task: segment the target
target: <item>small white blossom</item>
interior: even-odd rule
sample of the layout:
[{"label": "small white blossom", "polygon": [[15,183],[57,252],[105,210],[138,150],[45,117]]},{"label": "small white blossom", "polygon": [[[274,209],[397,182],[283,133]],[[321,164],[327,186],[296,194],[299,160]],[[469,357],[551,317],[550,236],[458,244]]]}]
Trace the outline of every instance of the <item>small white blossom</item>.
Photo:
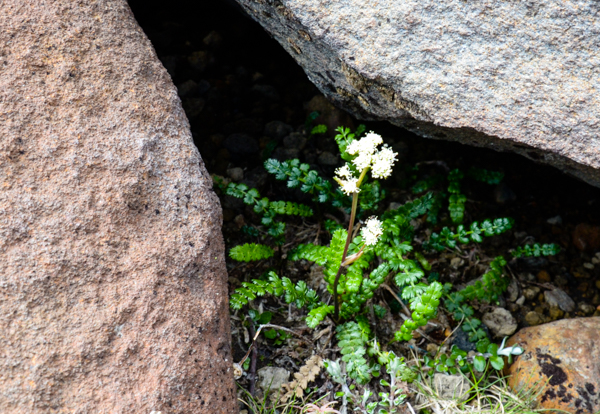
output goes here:
[{"label": "small white blossom", "polygon": [[360,154],[368,154],[372,155],[376,150],[377,146],[383,143],[383,140],[381,136],[371,131],[367,135],[360,139],[354,141],[350,143],[346,150],[349,154],[353,155]]},{"label": "small white blossom", "polygon": [[363,170],[370,167],[372,161],[373,155],[368,153],[362,152],[352,161],[357,168],[358,169],[362,171]]},{"label": "small white blossom", "polygon": [[396,158],[397,154],[385,145],[379,152],[376,148],[383,143],[382,137],[374,132],[370,132],[359,140],[355,140],[347,146],[346,153],[357,156],[352,162],[360,172],[367,168],[372,168],[372,174],[373,178],[385,178],[391,175],[391,170]]},{"label": "small white blossom", "polygon": [[497,355],[509,356],[512,355],[521,355],[524,351],[524,349],[517,345],[514,345],[510,347],[504,348],[505,343],[507,338],[505,337],[502,342],[497,352]]},{"label": "small white blossom", "polygon": [[336,172],[337,177],[335,179],[341,187],[345,194],[351,195],[360,191],[357,185],[358,183],[358,178],[355,177],[347,164],[344,165],[344,166],[337,169]]},{"label": "small white blossom", "polygon": [[390,176],[392,171],[392,168],[396,160],[397,153],[396,153],[390,148],[385,146],[381,150],[372,157],[372,174],[373,178],[386,178]]},{"label": "small white blossom", "polygon": [[365,224],[361,229],[361,235],[366,246],[367,245],[375,245],[380,237],[383,233],[382,223],[375,217],[370,217]]},{"label": "small white blossom", "polygon": [[339,179],[339,177],[336,181],[340,184],[343,192],[347,195],[351,195],[355,193],[357,193],[361,190],[357,187],[358,182],[358,178],[350,177],[352,178],[346,179],[348,180]]},{"label": "small white blossom", "polygon": [[340,177],[342,179],[349,179],[353,177],[353,175],[349,168],[347,164],[346,164],[342,167],[338,168],[335,172],[339,178]]}]

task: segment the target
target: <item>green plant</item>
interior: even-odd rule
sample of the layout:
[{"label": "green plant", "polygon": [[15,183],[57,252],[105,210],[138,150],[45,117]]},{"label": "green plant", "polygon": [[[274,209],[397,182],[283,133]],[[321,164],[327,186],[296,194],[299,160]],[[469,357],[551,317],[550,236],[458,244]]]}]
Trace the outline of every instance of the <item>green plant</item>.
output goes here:
[{"label": "green plant", "polygon": [[265,197],[261,197],[257,189],[253,188],[251,189],[244,184],[230,183],[225,190],[226,194],[238,198],[242,199],[245,204],[253,206],[254,212],[262,216],[261,223],[267,227],[269,235],[275,238],[276,244],[281,244],[283,235],[285,230],[285,224],[282,222],[276,222],[274,219],[276,215],[290,215],[304,217],[309,217],[313,215],[313,210],[309,207],[305,205],[292,202],[276,201],[271,201]]},{"label": "green plant", "polygon": [[252,261],[256,261],[266,259],[272,257],[274,254],[274,250],[268,246],[260,244],[250,243],[251,244],[245,243],[247,244],[236,246],[230,250],[230,257],[234,259],[234,260],[247,262]]},{"label": "green plant", "polygon": [[[397,154],[383,144],[381,137],[373,133],[352,132],[346,128],[338,128],[335,138],[345,165],[337,169],[335,179],[339,188],[298,160],[267,160],[264,167],[279,180],[312,196],[320,217],[322,210],[344,213],[346,228],[331,218],[320,225],[332,236],[327,244],[305,243],[287,250],[287,256],[282,255],[280,246],[278,269],[285,269],[281,260],[307,260],[322,267],[326,291],[314,291],[302,280],[294,281],[271,270],[237,288],[231,298],[231,308],[240,310],[251,301],[267,294],[282,297],[287,303],[306,310],[306,326],[314,329],[328,317],[336,326],[336,337],[342,361],[328,361],[328,372],[342,387],[343,407],[349,402],[363,413],[392,412],[404,402],[400,381],[413,381],[415,373],[391,352],[381,352],[372,324],[376,319],[385,317],[386,309],[370,301],[381,286],[395,295],[405,320],[387,346],[396,346],[393,341],[409,341],[437,315],[442,304],[475,344],[478,352],[471,357],[456,347],[426,360],[425,365],[433,368],[430,372],[455,373],[503,366],[503,348],[491,343],[470,301],[495,302],[507,288],[509,279],[505,275],[506,260],[500,256],[490,262],[490,269],[477,281],[454,293],[451,284],[442,284],[426,256],[441,250],[458,250],[468,244],[484,242],[484,238],[499,235],[511,229],[514,223],[510,218],[487,219],[463,225],[466,198],[460,190],[465,174],[453,169],[447,177],[433,178],[412,187],[416,192],[448,181],[443,191],[426,193],[376,217],[368,214],[380,211],[379,205],[385,194],[377,180],[390,176]],[[275,221],[277,215],[311,217],[314,211],[306,205],[287,202],[276,202],[261,197],[258,191],[239,184],[226,186],[227,194],[241,198],[261,216],[261,223],[277,245],[283,246],[285,224]],[[415,239],[415,224],[435,216],[447,198],[450,217],[457,227],[445,226],[439,232],[432,232],[428,240]],[[260,244],[247,244],[233,248],[229,254],[238,261],[265,260],[274,256],[274,249]],[[503,174],[482,170],[469,170],[466,176],[490,184],[498,183]],[[381,373],[383,367],[387,376],[379,385],[389,389],[374,396],[366,387]],[[558,248],[531,246],[516,249],[516,254],[554,253]],[[285,334],[274,328],[264,332],[274,343],[285,340]],[[364,390],[359,395],[354,389]]]},{"label": "green plant", "polygon": [[534,245],[528,245],[520,246],[516,248],[511,252],[512,256],[516,258],[523,257],[529,257],[533,256],[537,257],[542,256],[550,256],[558,254],[560,251],[560,246],[554,243],[550,244],[545,244],[541,245],[537,243],[532,244]]},{"label": "green plant", "polygon": [[426,249],[434,249],[440,251],[447,247],[453,249],[457,247],[458,243],[465,244],[472,242],[482,242],[482,236],[490,237],[501,234],[506,231],[512,228],[513,224],[513,220],[509,218],[500,218],[492,220],[484,220],[481,224],[478,222],[473,222],[467,231],[463,225],[458,226],[455,232],[451,231],[448,227],[444,227],[440,233],[433,233],[428,241],[423,244]]},{"label": "green plant", "polygon": [[268,159],[265,163],[265,169],[279,180],[286,180],[289,188],[299,188],[304,192],[313,195],[314,202],[325,203],[330,202],[333,207],[340,207],[347,204],[346,199],[340,189],[334,190],[331,182],[321,177],[315,170],[311,170],[308,164],[302,163],[297,159],[281,162],[274,159]]},{"label": "green plant", "polygon": [[380,379],[379,384],[387,390],[375,394],[366,387],[362,394],[355,392],[355,388],[348,386],[346,375],[352,376],[347,365],[345,371],[339,361],[325,361],[326,370],[335,382],[342,386],[342,391],[336,395],[343,398],[342,404],[345,408],[349,400],[352,404],[355,411],[359,411],[367,414],[379,413],[384,414],[390,414],[397,413],[400,406],[406,403],[406,396],[403,384],[407,382],[412,382],[417,378],[417,374],[405,363],[403,358],[398,357],[392,352],[381,352],[376,342],[371,353],[377,356],[379,363],[385,368],[385,372],[388,376],[389,380],[385,378]]},{"label": "green plant", "polygon": [[[455,224],[463,223],[465,211],[465,206],[467,199],[461,190],[462,181],[466,176],[460,169],[454,169],[449,172],[445,178],[443,174],[434,174],[418,181],[413,185],[411,189],[414,194],[419,194],[433,189],[442,183],[447,182],[447,186],[445,190],[441,190],[435,193],[434,202],[428,216],[428,221],[437,225],[439,212],[447,198],[448,204],[448,211],[451,221]],[[503,173],[477,168],[472,168],[468,170],[467,176],[473,179],[490,185],[499,183],[505,175]]]}]

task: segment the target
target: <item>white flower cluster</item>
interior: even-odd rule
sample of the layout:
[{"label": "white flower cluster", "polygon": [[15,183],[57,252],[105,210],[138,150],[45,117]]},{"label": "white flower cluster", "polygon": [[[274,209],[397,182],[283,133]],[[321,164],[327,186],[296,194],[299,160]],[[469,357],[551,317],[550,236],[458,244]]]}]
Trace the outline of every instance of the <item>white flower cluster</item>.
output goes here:
[{"label": "white flower cluster", "polygon": [[347,164],[342,167],[336,170],[336,180],[340,185],[343,191],[348,195],[359,192],[360,190],[357,186],[358,182],[358,178],[354,177]]},{"label": "white flower cluster", "polygon": [[361,229],[361,235],[365,245],[375,245],[380,237],[383,233],[382,222],[375,217],[370,217],[365,223],[365,224]]},{"label": "white flower cluster", "polygon": [[[369,132],[368,134],[359,140],[355,140],[348,145],[346,152],[351,155],[356,155],[352,163],[358,171],[362,171],[367,168],[371,167],[373,178],[388,178],[391,174],[393,165],[397,159],[397,154],[390,148],[385,145],[379,150],[376,148],[384,142],[381,136],[373,132]],[[348,195],[359,192],[358,184],[358,180],[354,175],[347,164],[335,171],[337,175],[336,180],[341,186],[343,191]]]}]

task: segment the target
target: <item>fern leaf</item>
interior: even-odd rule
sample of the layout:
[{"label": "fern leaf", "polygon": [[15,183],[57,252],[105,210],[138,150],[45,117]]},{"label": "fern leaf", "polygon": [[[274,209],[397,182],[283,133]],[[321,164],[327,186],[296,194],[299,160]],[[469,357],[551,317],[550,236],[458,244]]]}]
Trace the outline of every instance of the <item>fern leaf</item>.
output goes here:
[{"label": "fern leaf", "polygon": [[230,299],[230,306],[234,309],[240,309],[250,301],[255,299],[258,296],[262,296],[268,293],[273,294],[275,290],[274,286],[269,282],[257,279],[251,281],[251,283],[246,282],[242,283],[242,287],[235,290]]},{"label": "fern leaf", "polygon": [[336,329],[336,338],[339,340],[338,345],[341,349],[340,351],[343,356],[342,360],[346,362],[348,375],[360,384],[365,384],[369,382],[371,378],[371,371],[367,361],[364,356],[366,353],[366,344],[369,338],[370,330],[367,325],[365,330],[365,324],[361,324],[353,321],[340,325]]},{"label": "fern leaf", "polygon": [[260,260],[265,259],[272,257],[274,253],[273,249],[267,246],[259,244],[252,243],[248,244],[236,246],[230,250],[230,257],[234,259],[234,260],[247,262]]},{"label": "fern leaf", "polygon": [[314,329],[324,320],[326,316],[334,311],[334,306],[322,305],[315,308],[309,312],[306,319],[306,323],[308,327]]},{"label": "fern leaf", "polygon": [[290,254],[288,256],[289,259],[295,261],[303,259],[313,262],[323,267],[327,261],[328,257],[328,247],[324,246],[319,246],[311,244],[307,244],[305,245],[300,245]]}]

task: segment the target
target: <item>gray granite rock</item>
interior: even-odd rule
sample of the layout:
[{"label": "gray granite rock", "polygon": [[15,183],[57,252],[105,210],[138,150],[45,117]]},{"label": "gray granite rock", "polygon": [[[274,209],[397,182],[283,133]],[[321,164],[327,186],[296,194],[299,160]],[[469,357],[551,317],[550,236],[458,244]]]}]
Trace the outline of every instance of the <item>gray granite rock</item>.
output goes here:
[{"label": "gray granite rock", "polygon": [[535,160],[550,164],[600,187],[600,88],[599,5],[594,0],[542,0],[538,2],[446,1],[419,0],[366,2],[359,0],[324,1],[320,0],[237,0],[250,15],[264,26],[303,67],[311,81],[331,100],[360,118],[386,120],[428,138],[444,139],[501,150],[511,150]]}]

